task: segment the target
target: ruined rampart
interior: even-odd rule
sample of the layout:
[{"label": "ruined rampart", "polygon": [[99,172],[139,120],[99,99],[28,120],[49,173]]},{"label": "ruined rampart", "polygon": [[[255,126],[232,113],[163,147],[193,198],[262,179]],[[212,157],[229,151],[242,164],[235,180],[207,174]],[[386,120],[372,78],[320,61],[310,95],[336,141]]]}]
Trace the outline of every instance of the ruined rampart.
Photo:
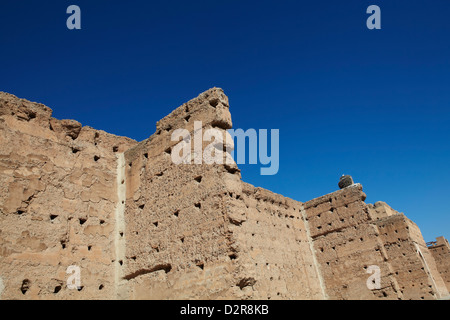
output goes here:
[{"label": "ruined rampart", "polygon": [[[73,120],[58,120],[51,117],[52,111],[44,105],[27,101],[6,93],[0,94],[0,299],[436,299],[448,296],[450,249],[445,239],[427,247],[417,226],[405,216],[381,202],[366,204],[362,186],[349,178],[342,180],[338,191],[303,203],[243,182],[236,163],[211,164],[196,162],[208,148],[215,153],[234,144],[227,140],[226,130],[232,127],[228,99],[221,89],[213,88],[184,104],[157,123],[155,133],[145,140],[138,142],[84,126]],[[76,289],[67,287],[68,269],[72,265],[81,271],[81,286]],[[173,152],[180,153],[180,139],[191,152],[181,163],[173,163]],[[208,141],[195,144],[196,138],[211,129],[217,133],[212,144]],[[371,289],[367,281],[376,268],[380,273],[380,286]],[[181,129],[185,131],[178,141],[171,137]]]}]

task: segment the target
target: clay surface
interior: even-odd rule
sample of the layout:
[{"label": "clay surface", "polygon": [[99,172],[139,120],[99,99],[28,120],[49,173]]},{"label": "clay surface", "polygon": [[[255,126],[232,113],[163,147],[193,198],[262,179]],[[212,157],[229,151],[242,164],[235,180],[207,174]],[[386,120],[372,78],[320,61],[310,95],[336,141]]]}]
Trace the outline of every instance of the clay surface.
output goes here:
[{"label": "clay surface", "polygon": [[[172,153],[178,143],[170,138],[175,129],[186,129],[192,136],[196,133],[195,121],[202,121],[200,130],[217,129],[223,136],[222,141],[226,141],[226,130],[232,127],[229,101],[222,89],[212,88],[179,107],[157,123],[155,133],[141,143],[87,127],[74,120],[58,120],[52,117],[52,110],[44,105],[21,99],[7,93],[0,93],[0,252],[0,299],[438,299],[447,297],[450,283],[450,245],[443,237],[427,247],[417,225],[385,203],[366,204],[363,189],[348,176],[339,184],[340,190],[303,203],[243,182],[237,164],[173,164]],[[381,287],[368,289],[367,282],[373,265],[380,271]],[[72,266],[79,267],[81,284],[75,289],[67,285],[72,274],[65,272]],[[196,157],[196,149],[192,146],[192,160]],[[210,143],[202,143],[202,151]]]}]

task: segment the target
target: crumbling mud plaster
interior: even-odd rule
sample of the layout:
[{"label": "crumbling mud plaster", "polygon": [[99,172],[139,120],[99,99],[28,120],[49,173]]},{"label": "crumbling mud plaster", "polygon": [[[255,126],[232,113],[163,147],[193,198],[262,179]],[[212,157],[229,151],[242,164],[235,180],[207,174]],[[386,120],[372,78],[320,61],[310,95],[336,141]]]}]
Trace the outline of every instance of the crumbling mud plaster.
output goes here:
[{"label": "crumbling mud plaster", "polygon": [[428,248],[432,255],[436,263],[437,269],[441,275],[447,289],[450,291],[450,246],[448,240],[441,236],[437,238],[435,242],[428,243]]},{"label": "crumbling mud plaster", "polygon": [[[327,293],[331,299],[436,299],[448,296],[448,292],[428,250],[418,227],[401,213],[397,212],[381,201],[373,205],[367,205],[364,201],[366,197],[360,184],[353,184],[338,191],[304,203],[317,258],[321,267]],[[379,288],[368,290],[366,281],[371,266],[375,266],[380,269],[381,283]]]},{"label": "crumbling mud plaster", "polygon": [[[185,128],[193,137],[198,130],[216,129],[226,142],[226,130],[232,128],[229,100],[221,89],[213,88],[182,105],[157,123],[155,133],[141,143],[84,126],[73,120],[58,120],[51,117],[52,111],[44,105],[27,101],[6,93],[0,93],[0,299],[436,299],[448,296],[449,244],[438,239],[438,245],[427,247],[416,224],[384,203],[366,204],[362,186],[354,183],[350,176],[341,179],[339,191],[303,203],[243,182],[237,164],[174,164],[171,155],[179,141],[171,141],[172,132]],[[68,289],[66,269],[77,265],[81,271],[81,286],[75,289]],[[375,265],[380,269],[381,287],[369,290],[366,282],[370,275],[366,270]],[[192,161],[199,151],[192,145]],[[210,142],[202,142],[202,151]],[[214,148],[225,148],[218,142]],[[194,125],[201,120],[201,129]]]},{"label": "crumbling mud plaster", "polygon": [[[132,140],[85,127],[73,120],[57,120],[51,117],[52,111],[44,105],[27,101],[5,93],[0,93],[0,187],[0,276],[3,280],[4,287],[1,299],[74,299],[115,298],[114,264],[115,256],[115,242],[112,236],[116,223],[114,214],[117,202],[116,180],[117,156],[137,143]],[[69,290],[65,284],[69,276],[66,271],[71,264],[81,268],[81,287],[77,290]]]}]

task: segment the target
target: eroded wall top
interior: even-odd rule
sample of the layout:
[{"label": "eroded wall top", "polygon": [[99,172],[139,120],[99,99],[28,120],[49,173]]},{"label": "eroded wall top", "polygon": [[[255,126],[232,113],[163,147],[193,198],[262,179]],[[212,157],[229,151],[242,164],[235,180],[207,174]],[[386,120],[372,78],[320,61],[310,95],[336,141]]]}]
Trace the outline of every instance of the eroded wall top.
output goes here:
[{"label": "eroded wall top", "polygon": [[[58,120],[51,117],[53,111],[44,105],[21,99],[6,93],[0,93],[0,211],[0,274],[4,287],[1,297],[5,299],[85,299],[114,297],[115,286],[112,262],[115,258],[114,241],[111,236],[115,223],[113,212],[117,202],[116,183],[117,154],[133,146],[136,142],[128,138],[120,137],[87,127],[74,120]],[[81,286],[75,290],[68,289],[66,285],[69,276],[66,272],[69,266],[78,266],[81,271]]]}]

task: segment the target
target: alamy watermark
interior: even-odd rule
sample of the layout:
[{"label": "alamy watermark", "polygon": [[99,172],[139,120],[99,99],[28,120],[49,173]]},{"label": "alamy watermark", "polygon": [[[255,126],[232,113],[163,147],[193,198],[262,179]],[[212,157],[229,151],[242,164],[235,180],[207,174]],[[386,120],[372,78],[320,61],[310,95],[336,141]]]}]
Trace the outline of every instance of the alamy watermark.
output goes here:
[{"label": "alamy watermark", "polygon": [[381,271],[379,266],[375,265],[371,265],[367,267],[366,273],[367,273],[373,274],[366,280],[366,285],[369,290],[376,290],[381,289]]},{"label": "alamy watermark", "polygon": [[[66,25],[69,30],[81,30],[81,8],[77,5],[71,5],[67,8],[66,13],[70,15],[67,20]],[[371,14],[366,21],[366,25],[369,30],[377,29],[381,29],[381,10],[379,6],[375,5],[370,5],[366,11],[367,14]]]},{"label": "alamy watermark", "polygon": [[71,290],[77,289],[81,289],[81,272],[80,267],[75,265],[70,265],[66,270],[66,274],[70,274],[70,275],[67,280],[66,285],[67,283],[67,288]]},{"label": "alamy watermark", "polygon": [[[207,129],[203,132],[202,121],[195,121],[194,125],[193,138],[187,129],[175,129],[171,136],[171,141],[179,143],[174,146],[171,151],[171,157],[174,164],[225,164],[229,165],[240,164],[246,164],[247,146],[246,141],[248,141],[248,164],[258,164],[258,159],[260,164],[267,166],[260,169],[261,175],[275,175],[279,169],[279,129],[270,129],[270,156],[269,152],[268,129],[262,129],[259,130],[249,129],[245,131],[242,129],[231,129],[225,130],[214,128]],[[237,148],[235,149],[235,139]]]},{"label": "alamy watermark", "polygon": [[377,29],[381,29],[381,10],[379,6],[375,5],[371,5],[367,8],[366,12],[367,14],[371,14],[368,18],[366,22],[366,25],[369,30]]},{"label": "alamy watermark", "polygon": [[73,30],[75,29],[80,30],[81,28],[81,10],[79,6],[75,5],[71,5],[67,8],[66,13],[70,15],[66,21],[66,25],[69,30]]}]

